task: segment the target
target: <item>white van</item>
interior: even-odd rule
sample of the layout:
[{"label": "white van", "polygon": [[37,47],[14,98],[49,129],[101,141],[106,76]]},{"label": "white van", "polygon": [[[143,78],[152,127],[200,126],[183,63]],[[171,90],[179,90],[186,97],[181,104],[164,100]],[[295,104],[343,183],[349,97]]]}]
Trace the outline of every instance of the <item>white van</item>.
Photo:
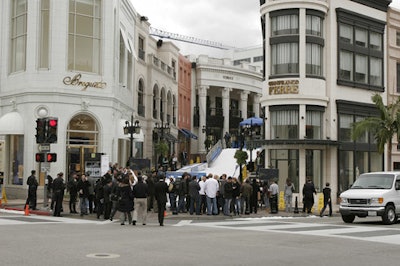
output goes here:
[{"label": "white van", "polygon": [[356,216],[364,218],[368,216],[381,216],[382,220],[384,224],[393,224],[397,222],[398,216],[400,213],[400,172],[374,172],[370,173],[364,173],[359,176],[349,190],[343,192],[339,195],[341,200],[339,210],[343,220],[346,223],[352,223]]}]

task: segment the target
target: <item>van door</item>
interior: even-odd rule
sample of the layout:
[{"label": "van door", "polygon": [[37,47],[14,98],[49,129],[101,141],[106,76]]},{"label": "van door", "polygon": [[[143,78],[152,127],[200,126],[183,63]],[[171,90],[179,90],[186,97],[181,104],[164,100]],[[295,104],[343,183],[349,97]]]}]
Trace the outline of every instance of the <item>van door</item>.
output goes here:
[{"label": "van door", "polygon": [[400,214],[400,176],[398,176],[396,177],[395,186],[395,199],[394,201],[397,215],[398,214]]}]

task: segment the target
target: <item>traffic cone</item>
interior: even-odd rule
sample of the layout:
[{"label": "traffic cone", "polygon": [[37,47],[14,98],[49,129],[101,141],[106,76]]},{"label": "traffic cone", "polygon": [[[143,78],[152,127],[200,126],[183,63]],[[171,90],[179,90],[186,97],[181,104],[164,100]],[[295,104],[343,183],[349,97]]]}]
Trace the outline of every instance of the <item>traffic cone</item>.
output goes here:
[{"label": "traffic cone", "polygon": [[29,212],[29,204],[27,204],[26,203],[25,208],[24,216],[29,216],[30,215]]},{"label": "traffic cone", "polygon": [[164,212],[164,217],[168,216],[167,215],[166,209]]},{"label": "traffic cone", "polygon": [[0,197],[0,207],[2,207],[2,199]]}]

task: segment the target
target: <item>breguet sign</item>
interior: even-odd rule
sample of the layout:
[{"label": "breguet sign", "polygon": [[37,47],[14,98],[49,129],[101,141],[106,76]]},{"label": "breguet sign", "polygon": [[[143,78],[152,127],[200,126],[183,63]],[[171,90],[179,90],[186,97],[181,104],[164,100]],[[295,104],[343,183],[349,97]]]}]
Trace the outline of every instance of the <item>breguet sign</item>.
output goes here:
[{"label": "breguet sign", "polygon": [[282,80],[278,81],[272,81],[268,83],[269,87],[269,95],[286,94],[297,94],[299,93],[299,89],[298,84],[299,86],[299,81],[297,80]]},{"label": "breguet sign", "polygon": [[86,90],[89,87],[100,89],[104,89],[106,85],[106,82],[84,81],[81,80],[82,76],[80,73],[72,77],[68,76],[63,79],[63,82],[65,85],[78,86],[82,87],[82,90]]}]

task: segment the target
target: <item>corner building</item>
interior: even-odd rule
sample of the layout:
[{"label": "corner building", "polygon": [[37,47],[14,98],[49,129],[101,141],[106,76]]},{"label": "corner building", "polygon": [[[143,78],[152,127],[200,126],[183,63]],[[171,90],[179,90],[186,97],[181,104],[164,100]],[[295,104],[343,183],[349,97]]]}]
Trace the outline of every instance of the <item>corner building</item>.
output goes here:
[{"label": "corner building", "polygon": [[[177,77],[175,67],[178,60],[178,48],[169,42],[158,48],[157,40],[149,36],[147,18],[139,15],[128,0],[0,0],[0,167],[8,197],[26,198],[26,180],[32,169],[42,173],[38,176],[40,185],[37,197],[41,197],[44,183],[44,163],[36,163],[34,154],[40,151],[35,139],[36,129],[36,119],[42,117],[58,117],[58,142],[50,145],[51,153],[57,153],[57,162],[47,165],[48,174],[55,177],[58,172],[63,171],[67,179],[71,172],[90,171],[93,176],[100,176],[101,166],[100,155],[107,155],[110,163],[117,162],[124,167],[130,156],[130,137],[122,132],[126,121],[139,121],[141,131],[133,136],[133,158],[152,158],[152,133],[155,122],[160,121],[163,115],[166,121],[171,122],[171,133],[177,135],[176,119]],[[176,144],[171,141],[171,150]]]},{"label": "corner building", "polygon": [[386,56],[386,31],[387,9],[391,1],[349,0],[269,0],[260,2],[265,56],[265,79],[262,89],[261,105],[266,115],[264,148],[266,157],[265,164],[272,168],[279,168],[279,188],[283,189],[286,178],[291,178],[301,199],[301,190],[307,178],[312,179],[318,191],[322,191],[326,181],[331,183],[332,197],[347,189],[362,172],[384,170],[384,155],[378,153],[375,141],[371,135],[367,134],[355,142],[350,138],[351,124],[368,116],[376,115],[376,109],[370,98],[375,93],[380,93],[385,103],[387,99]]}]

